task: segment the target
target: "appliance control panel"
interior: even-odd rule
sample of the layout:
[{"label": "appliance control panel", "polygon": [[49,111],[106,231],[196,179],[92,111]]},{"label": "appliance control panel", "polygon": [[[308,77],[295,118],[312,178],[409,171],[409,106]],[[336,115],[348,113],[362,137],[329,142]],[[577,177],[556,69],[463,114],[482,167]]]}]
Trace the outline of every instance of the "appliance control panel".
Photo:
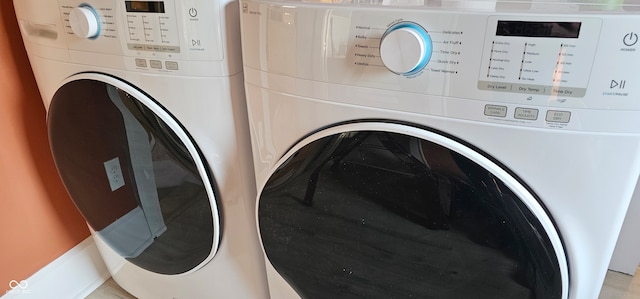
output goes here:
[{"label": "appliance control panel", "polygon": [[522,18],[489,17],[485,37],[485,46],[482,52],[478,88],[484,90],[512,92],[536,95],[558,95],[568,97],[585,97],[600,33],[601,20],[588,18],[575,19],[565,18]]},{"label": "appliance control panel", "polygon": [[220,8],[217,1],[195,0],[190,1],[170,0],[155,1],[101,0],[60,0],[60,13],[69,50],[119,55],[131,57],[125,61],[127,68],[140,70],[179,71],[191,62],[202,61],[218,61],[224,58],[224,45],[220,20]]},{"label": "appliance control panel", "polygon": [[[325,93],[311,91],[322,90],[314,85],[307,94],[303,89],[289,90],[283,87],[279,91],[313,97],[346,94],[322,99],[378,108],[522,126],[567,129],[602,130],[606,122],[613,132],[631,130],[628,121],[635,111],[640,111],[640,32],[640,15],[623,9],[614,11],[588,6],[582,7],[567,5],[546,9],[542,5],[517,4],[497,1],[494,7],[471,8],[447,6],[447,2],[411,6],[373,5],[362,7],[348,3],[334,4],[301,2],[294,6],[275,2],[243,0],[241,10],[245,51],[243,61],[246,69],[281,76],[284,84],[292,78],[300,79],[300,87],[309,82],[325,82]],[[246,80],[255,84],[265,84],[262,77],[245,70]]]},{"label": "appliance control panel", "polygon": [[[342,66],[334,65],[338,80],[362,86],[405,91],[426,94],[534,105],[582,108],[640,110],[640,102],[633,99],[640,97],[640,82],[634,74],[640,67],[640,36],[639,17],[630,15],[564,14],[551,15],[545,14],[465,13],[424,11],[416,12],[375,14],[370,12],[355,12],[349,15],[349,35],[345,38],[338,35],[329,36],[330,45],[342,44],[343,54],[329,49],[328,58],[344,55],[345,62]],[[339,20],[342,16],[335,14],[328,25],[348,23]],[[339,32],[339,28],[332,28],[328,32]],[[344,65],[349,71],[340,70]]]},{"label": "appliance control panel", "polygon": [[[474,75],[477,88],[481,90],[541,95],[556,95],[581,98],[585,96],[601,32],[602,20],[598,18],[555,16],[534,17],[530,16],[465,16],[466,20],[461,22],[438,21],[448,14],[437,14],[437,17],[399,18],[387,24],[381,24],[366,17],[350,28],[352,59],[357,66],[372,69],[383,67],[402,77],[424,82],[429,77],[446,77],[450,80],[457,77]],[[476,19],[475,25],[471,26],[471,19]]]},{"label": "appliance control panel", "polygon": [[[488,18],[482,53],[475,50],[476,58],[481,60],[480,72],[478,76],[478,88],[485,90],[550,95],[562,95],[570,97],[581,97],[585,95],[600,32],[601,20],[597,19],[576,19],[552,18],[556,21],[540,21],[540,18],[524,17],[498,17],[492,16]],[[414,76],[424,71],[428,65],[446,64],[459,65],[457,58],[462,56],[461,47],[445,51],[440,45],[462,45],[466,40],[463,35],[463,31],[442,31],[442,34],[459,34],[454,40],[436,40],[436,54],[433,53],[433,42],[428,32],[419,24],[409,21],[399,21],[387,28],[380,38],[380,56],[382,64],[392,72],[404,76]],[[435,69],[427,68],[426,71],[450,73],[448,69]],[[360,44],[356,44],[356,48],[368,48]],[[437,58],[434,62],[430,59],[433,54]],[[358,28],[371,28],[365,25]],[[367,35],[356,35],[365,38]],[[355,56],[360,51],[355,50]]]}]

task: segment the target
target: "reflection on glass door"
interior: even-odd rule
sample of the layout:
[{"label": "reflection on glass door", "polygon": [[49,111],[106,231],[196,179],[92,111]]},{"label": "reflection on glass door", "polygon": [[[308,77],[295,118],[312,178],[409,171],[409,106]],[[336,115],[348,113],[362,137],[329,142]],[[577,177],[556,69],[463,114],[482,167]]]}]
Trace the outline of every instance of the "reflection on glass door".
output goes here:
[{"label": "reflection on glass door", "polygon": [[517,195],[489,170],[452,149],[421,138],[397,133],[380,131],[351,131],[320,138],[302,147],[277,168],[260,194],[258,215],[261,237],[268,260],[282,277],[304,298],[562,298],[563,286],[559,260],[543,226]]},{"label": "reflection on glass door", "polygon": [[184,273],[205,262],[214,248],[214,226],[218,226],[212,207],[215,202],[212,191],[212,181],[198,169],[205,167],[199,155],[190,152],[185,142],[191,142],[178,136],[187,136],[173,119],[164,119],[148,107],[161,108],[148,98],[136,98],[123,89],[99,80],[80,79],[64,84],[54,96],[49,110],[48,123],[51,148],[59,173],[71,197],[93,230],[115,251],[133,263],[145,269],[159,273],[172,274]]}]

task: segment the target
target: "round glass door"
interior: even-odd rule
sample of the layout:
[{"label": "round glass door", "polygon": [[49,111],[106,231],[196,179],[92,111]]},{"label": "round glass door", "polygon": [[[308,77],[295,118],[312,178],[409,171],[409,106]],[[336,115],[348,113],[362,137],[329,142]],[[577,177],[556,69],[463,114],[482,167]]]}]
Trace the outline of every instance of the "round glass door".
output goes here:
[{"label": "round glass door", "polygon": [[136,89],[114,78],[98,74],[82,74],[69,79],[56,92],[49,107],[47,123],[51,148],[57,169],[70,196],[92,229],[117,253],[139,267],[161,274],[179,274],[197,269],[212,258],[218,247],[220,227],[212,179],[194,143],[176,120],[153,100]]},{"label": "round glass door", "polygon": [[281,160],[259,194],[258,213],[260,233],[266,255],[277,272],[304,298],[567,298],[568,278],[567,263],[559,236],[552,222],[539,202],[520,182],[501,167],[470,147],[450,138],[421,128],[389,123],[356,123],[329,128],[304,139]]}]

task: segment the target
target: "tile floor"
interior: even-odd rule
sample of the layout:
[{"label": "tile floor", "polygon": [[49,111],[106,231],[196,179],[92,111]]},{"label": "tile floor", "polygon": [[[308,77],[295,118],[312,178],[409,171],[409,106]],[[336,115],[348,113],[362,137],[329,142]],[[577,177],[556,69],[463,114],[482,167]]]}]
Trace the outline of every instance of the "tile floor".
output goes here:
[{"label": "tile floor", "polygon": [[[640,267],[639,267],[636,275],[632,276],[611,271],[609,271],[606,277],[599,299],[636,299],[640,298]],[[86,299],[134,299],[136,298],[123,290],[111,279],[110,279],[88,296]]]}]

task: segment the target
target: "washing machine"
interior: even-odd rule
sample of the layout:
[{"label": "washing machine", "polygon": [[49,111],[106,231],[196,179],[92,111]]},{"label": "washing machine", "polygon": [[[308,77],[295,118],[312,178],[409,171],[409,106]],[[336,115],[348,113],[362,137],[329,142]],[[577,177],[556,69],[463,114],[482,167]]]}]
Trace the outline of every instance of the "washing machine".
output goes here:
[{"label": "washing machine", "polygon": [[241,29],[245,83],[257,186],[256,215],[272,298],[597,298],[640,171],[640,82],[635,71],[640,67],[639,6],[631,2],[612,4],[535,1],[320,1],[241,0]]},{"label": "washing machine", "polygon": [[155,1],[61,0],[57,1],[15,1],[16,14],[34,74],[47,111],[47,124],[51,150],[60,176],[71,198],[88,223],[99,250],[114,280],[127,291],[138,298],[268,298],[266,276],[253,213],[256,195],[244,96],[239,34],[239,7],[237,1],[171,0]]}]

